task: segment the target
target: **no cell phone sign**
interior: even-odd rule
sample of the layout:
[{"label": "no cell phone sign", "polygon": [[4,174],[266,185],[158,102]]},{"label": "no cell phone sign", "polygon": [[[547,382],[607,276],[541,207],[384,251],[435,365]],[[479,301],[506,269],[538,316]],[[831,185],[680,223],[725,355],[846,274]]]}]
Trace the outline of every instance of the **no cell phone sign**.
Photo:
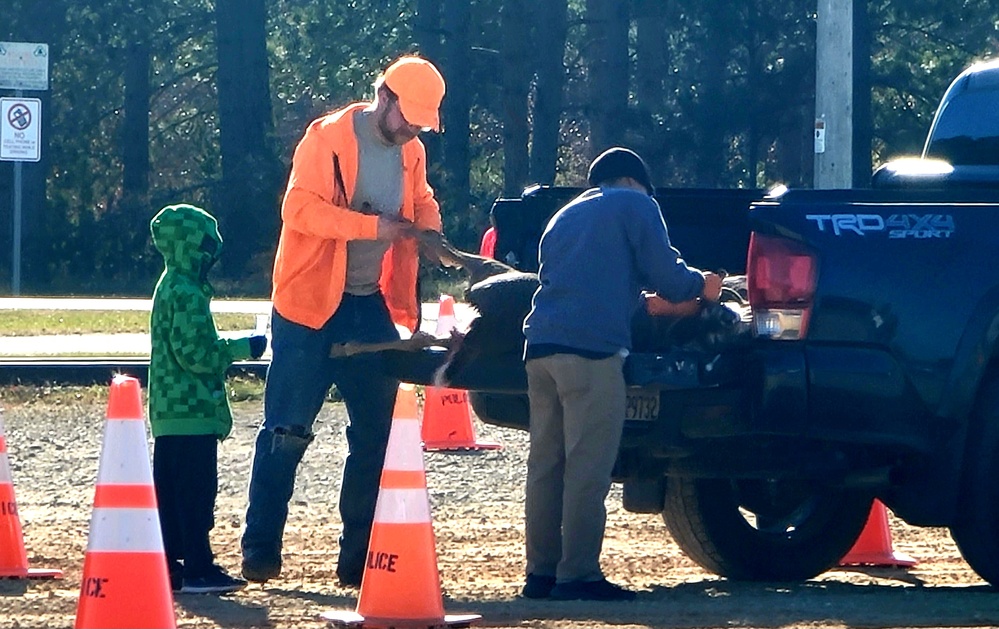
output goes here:
[{"label": "no cell phone sign", "polygon": [[28,98],[1,98],[0,103],[0,160],[9,161],[40,161],[40,100]]}]

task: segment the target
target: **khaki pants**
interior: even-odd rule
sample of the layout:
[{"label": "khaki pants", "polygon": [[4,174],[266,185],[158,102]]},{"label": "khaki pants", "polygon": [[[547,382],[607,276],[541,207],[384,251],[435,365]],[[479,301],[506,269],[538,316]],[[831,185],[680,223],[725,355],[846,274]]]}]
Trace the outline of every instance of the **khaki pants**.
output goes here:
[{"label": "khaki pants", "polygon": [[558,582],[600,580],[603,576],[599,562],[606,518],[605,502],[620,442],[626,407],[626,387],[623,375],[623,357],[618,355],[600,360],[587,359],[573,354],[558,354],[527,361],[530,407],[530,443],[526,495],[526,553],[528,574],[556,577]]}]

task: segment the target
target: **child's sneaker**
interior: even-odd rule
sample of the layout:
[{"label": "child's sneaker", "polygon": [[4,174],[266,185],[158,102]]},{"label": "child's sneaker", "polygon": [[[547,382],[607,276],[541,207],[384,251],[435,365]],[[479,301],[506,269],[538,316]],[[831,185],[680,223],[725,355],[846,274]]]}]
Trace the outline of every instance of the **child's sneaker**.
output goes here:
[{"label": "child's sneaker", "polygon": [[178,561],[168,562],[168,571],[172,592],[180,592],[183,586],[183,565]]},{"label": "child's sneaker", "polygon": [[248,583],[244,580],[230,576],[221,567],[215,566],[209,574],[200,577],[190,578],[184,578],[180,593],[192,594],[215,593],[229,593],[243,589]]}]

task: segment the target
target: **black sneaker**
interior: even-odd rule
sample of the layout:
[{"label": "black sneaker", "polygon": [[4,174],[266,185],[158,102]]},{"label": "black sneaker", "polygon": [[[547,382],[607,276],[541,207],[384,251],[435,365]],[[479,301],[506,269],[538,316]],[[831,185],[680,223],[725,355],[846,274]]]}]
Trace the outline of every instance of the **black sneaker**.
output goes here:
[{"label": "black sneaker", "polygon": [[551,598],[555,600],[582,600],[605,601],[633,601],[636,597],[636,593],[611,583],[605,579],[595,581],[573,581],[562,583],[558,583],[551,589]]},{"label": "black sneaker", "polygon": [[528,574],[526,578],[524,586],[521,593],[522,597],[533,599],[546,599],[550,597],[554,586],[556,585],[556,578],[553,576]]},{"label": "black sneaker", "polygon": [[250,581],[262,583],[279,576],[281,571],[281,560],[280,556],[273,558],[244,551],[241,567],[242,576],[246,579]]},{"label": "black sneaker", "polygon": [[182,587],[180,592],[185,594],[226,593],[234,592],[245,588],[247,584],[245,580],[230,576],[222,569],[216,566],[210,574],[201,577],[189,578],[184,578]]},{"label": "black sneaker", "polygon": [[178,561],[168,562],[168,571],[172,592],[178,592],[181,590],[183,583],[183,565]]}]

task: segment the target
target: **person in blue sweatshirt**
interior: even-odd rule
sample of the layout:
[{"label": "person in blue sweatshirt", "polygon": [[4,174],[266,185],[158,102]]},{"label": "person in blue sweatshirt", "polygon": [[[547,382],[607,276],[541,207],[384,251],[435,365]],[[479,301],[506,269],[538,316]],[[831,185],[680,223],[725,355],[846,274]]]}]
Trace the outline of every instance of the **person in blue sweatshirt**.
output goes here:
[{"label": "person in blue sweatshirt", "polygon": [[614,147],[596,157],[587,172],[590,188],[559,210],[549,221],[539,245],[539,285],[523,327],[530,407],[530,437],[525,512],[527,576],[522,596],[563,600],[633,600],[636,593],[607,581],[599,564],[606,518],[605,502],[621,437],[626,409],[626,385],[623,373],[624,360],[631,346],[631,322],[646,289],[675,304],[698,298],[718,300],[722,277],[687,266],[671,243],[644,160],[628,148]]}]

